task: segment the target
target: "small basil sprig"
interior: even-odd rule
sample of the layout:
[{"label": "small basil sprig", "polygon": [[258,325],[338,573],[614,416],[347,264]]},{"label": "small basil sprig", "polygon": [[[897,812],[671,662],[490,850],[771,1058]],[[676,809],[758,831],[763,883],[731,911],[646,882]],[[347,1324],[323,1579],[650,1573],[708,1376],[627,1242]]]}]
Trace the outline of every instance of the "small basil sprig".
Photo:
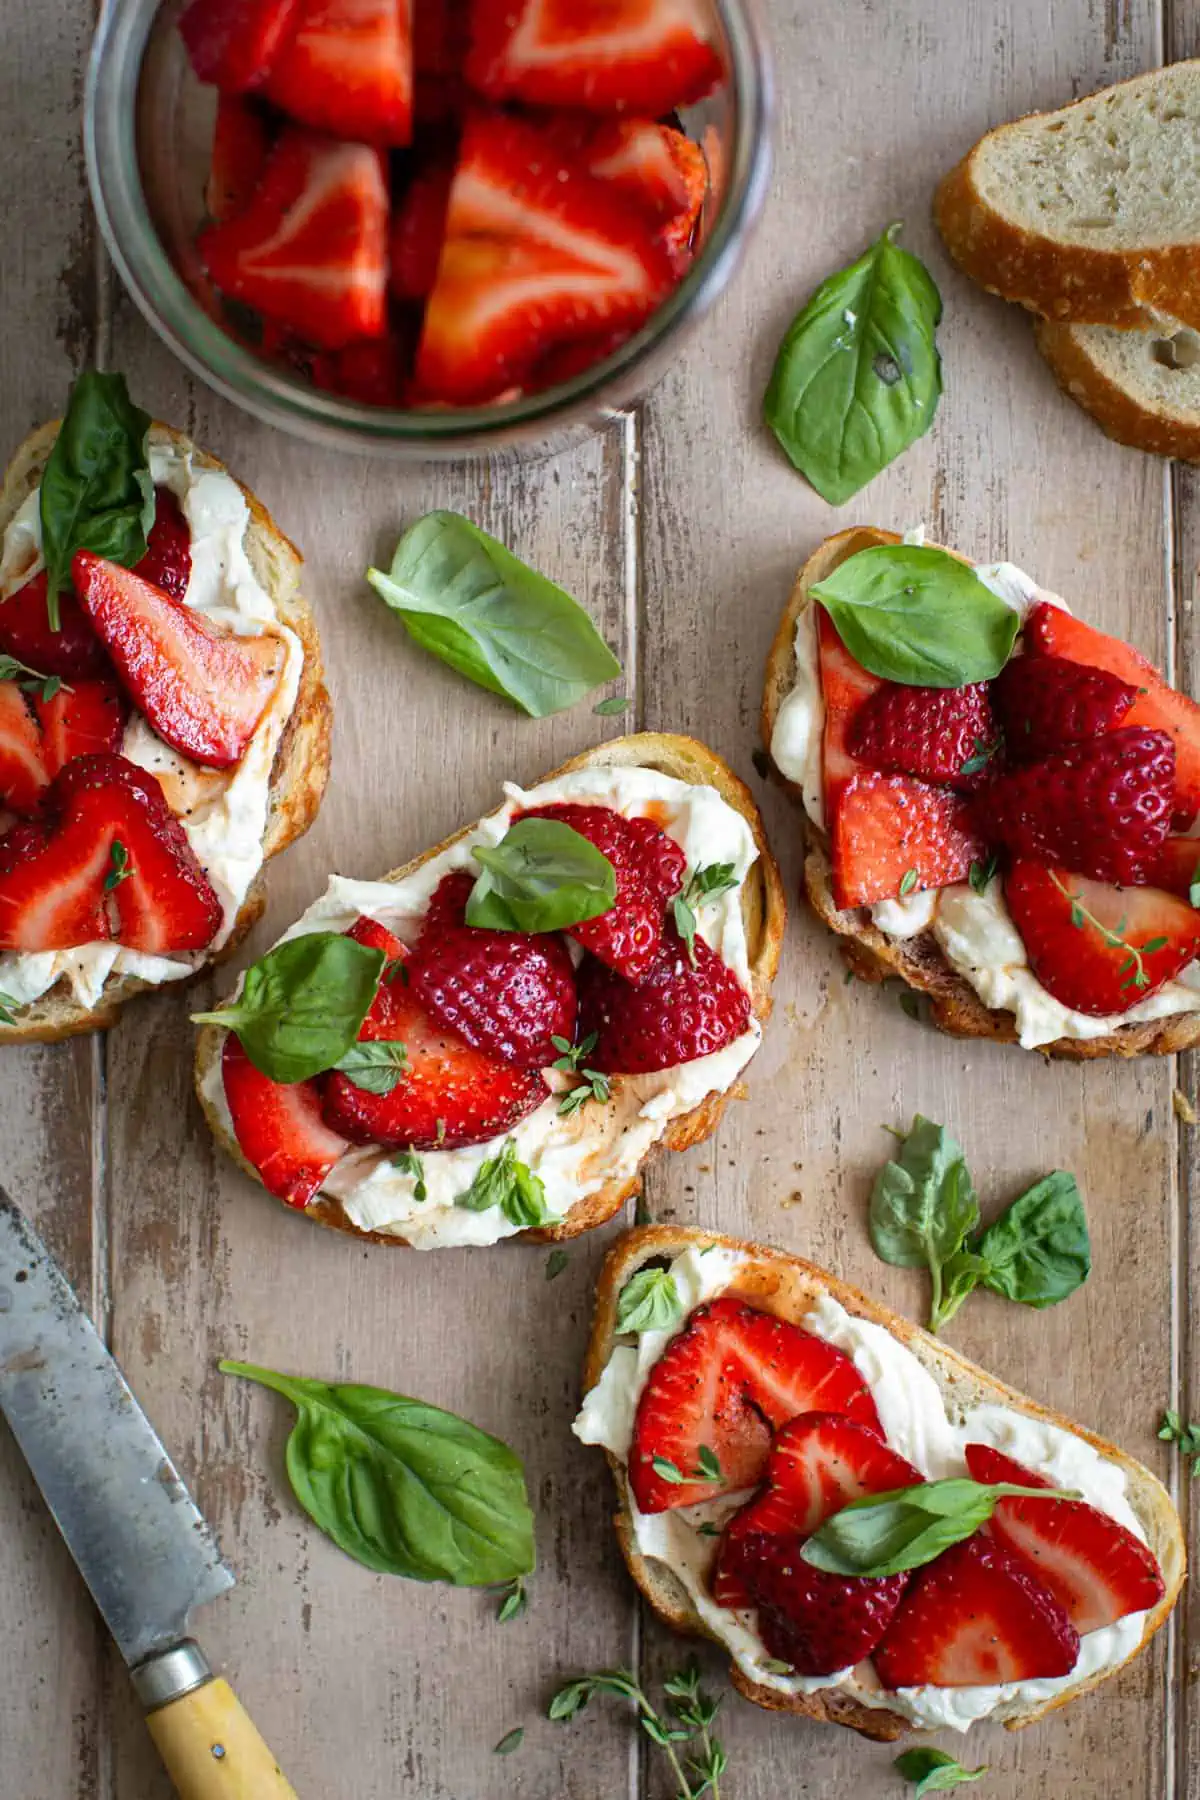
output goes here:
[{"label": "small basil sprig", "polygon": [[155,517],[155,497],[146,448],[151,418],[131,402],[123,375],[87,370],[74,383],[64,418],[41,477],[39,504],[43,552],[46,566],[48,619],[52,631],[60,627],[59,593],[70,584],[71,558],[82,548],[130,568],[147,553],[147,537]]},{"label": "small basil sprig", "polygon": [[667,1268],[649,1268],[640,1271],[627,1282],[619,1296],[616,1320],[616,1333],[620,1334],[667,1330],[679,1323],[684,1312],[675,1280]]},{"label": "small basil sprig", "polygon": [[340,1548],[367,1568],[416,1580],[478,1586],[501,1584],[530,1573],[535,1563],[533,1524],[521,1461],[504,1443],[440,1408],[372,1386],[325,1383],[234,1361],[221,1361],[221,1372],[251,1379],[287,1397],[299,1412],[287,1446],[287,1472],[296,1498],[312,1519]]},{"label": "small basil sprig", "polygon": [[934,336],[943,308],[936,284],[918,258],[895,245],[899,225],[893,225],[854,263],[827,279],[811,297],[783,339],[764,401],[765,419],[791,461],[830,504],[838,505],[849,499],[931,426],[941,391],[941,367]]},{"label": "small basil sprig", "polygon": [[969,565],[933,546],[876,545],[849,557],[809,591],[828,613],[844,645],[862,666],[879,677],[902,684],[948,688],[986,681],[997,675],[1009,659],[1020,623],[1018,615],[986,587]]},{"label": "small basil sprig", "polygon": [[271,1079],[286,1084],[304,1081],[335,1066],[357,1040],[358,1032],[375,996],[385,961],[384,953],[339,933],[317,932],[284,941],[247,969],[241,994],[228,1007],[192,1016],[195,1023],[214,1023],[236,1033],[252,1064]]},{"label": "small basil sprig", "polygon": [[508,1221],[521,1229],[539,1227],[552,1221],[554,1216],[546,1205],[544,1184],[516,1155],[515,1140],[509,1138],[498,1156],[487,1160],[480,1166],[469,1189],[455,1200],[455,1207],[475,1212],[487,1211],[498,1207]]},{"label": "small basil sprig", "polygon": [[864,1496],[848,1504],[825,1521],[800,1549],[803,1559],[818,1569],[838,1575],[882,1578],[926,1565],[945,1550],[971,1536],[990,1520],[998,1501],[1007,1496],[1065,1499],[1079,1499],[1076,1491],[1029,1487],[1006,1483],[988,1484],[957,1477]]},{"label": "small basil sprig", "polygon": [[564,929],[610,911],[616,898],[616,875],[610,860],[583,836],[559,820],[529,818],[517,820],[497,846],[477,846],[473,853],[483,869],[468,899],[465,915],[467,926],[536,934]]},{"label": "small basil sprig", "polygon": [[356,1040],[332,1067],[346,1075],[353,1085],[361,1090],[381,1097],[390,1094],[402,1079],[408,1065],[406,1045],[398,1040]]},{"label": "small basil sprig", "polygon": [[870,1203],[870,1235],[877,1255],[896,1267],[928,1267],[933,1285],[929,1327],[934,1333],[950,1320],[976,1286],[983,1286],[1008,1299],[1040,1309],[1069,1297],[1091,1272],[1090,1241],[1082,1201],[1073,1175],[1055,1170],[1032,1185],[985,1229],[980,1229],[979,1206],[961,1147],[945,1129],[918,1114],[896,1160],[887,1162],[876,1178]]},{"label": "small basil sprig", "polygon": [[704,903],[738,886],[735,863],[728,862],[696,868],[685,887],[672,903],[673,916],[676,929],[687,947],[690,960],[695,964],[695,938],[698,926],[697,911]]},{"label": "small basil sprig", "polygon": [[988,1772],[985,1765],[970,1771],[948,1753],[931,1746],[921,1746],[906,1751],[895,1759],[894,1766],[899,1774],[908,1782],[916,1784],[912,1800],[921,1800],[928,1794],[948,1791],[963,1784],[975,1782]]},{"label": "small basil sprig", "polygon": [[506,697],[532,717],[543,717],[571,706],[589,692],[621,674],[621,667],[582,608],[565,591],[517,558],[500,542],[462,516],[448,511],[431,511],[401,538],[388,573],[369,568],[367,578],[417,643],[484,688]]}]

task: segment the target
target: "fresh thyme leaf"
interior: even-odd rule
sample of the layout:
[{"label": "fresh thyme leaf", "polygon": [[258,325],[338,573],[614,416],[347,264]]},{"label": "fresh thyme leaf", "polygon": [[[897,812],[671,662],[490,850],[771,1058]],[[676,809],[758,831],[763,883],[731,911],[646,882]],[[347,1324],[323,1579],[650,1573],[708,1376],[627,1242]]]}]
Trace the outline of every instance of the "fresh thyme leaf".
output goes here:
[{"label": "fresh thyme leaf", "polygon": [[517,1576],[506,1590],[496,1614],[497,1622],[502,1624],[510,1621],[521,1615],[527,1609],[528,1599],[523,1577]]},{"label": "fresh thyme leaf", "polygon": [[494,1753],[500,1755],[508,1755],[520,1748],[524,1738],[524,1727],[517,1726],[504,1735],[494,1747]]},{"label": "fresh thyme leaf", "polygon": [[1000,747],[1001,739],[997,738],[989,743],[977,737],[974,741],[974,753],[962,764],[959,774],[967,776],[977,773],[984,769]]},{"label": "fresh thyme leaf", "polygon": [[1200,1424],[1182,1422],[1179,1413],[1173,1410],[1166,1410],[1157,1434],[1161,1440],[1175,1444],[1185,1459],[1192,1459],[1190,1473],[1193,1478],[1200,1479]]},{"label": "fresh thyme leaf", "polygon": [[407,1053],[405,1044],[398,1040],[358,1040],[348,1048],[333,1066],[360,1090],[379,1096],[389,1095],[400,1082],[407,1067]]},{"label": "fresh thyme leaf", "polygon": [[561,1248],[555,1248],[548,1256],[545,1268],[545,1280],[550,1281],[557,1279],[567,1267],[570,1259],[568,1253]]},{"label": "fresh thyme leaf", "polygon": [[652,1467],[658,1475],[672,1485],[683,1485],[687,1479],[673,1461],[660,1455],[652,1457]]},{"label": "fresh thyme leaf", "polygon": [[21,1004],[4,992],[0,992],[0,1024],[11,1026],[16,1024],[16,1014]]},{"label": "fresh thyme leaf", "polygon": [[128,852],[124,844],[119,839],[113,839],[110,850],[110,868],[105,878],[103,885],[105,891],[112,891],[135,872],[130,862]]},{"label": "fresh thyme leaf", "polygon": [[711,1538],[719,1538],[721,1534],[720,1528],[710,1522],[704,1522],[696,1527],[698,1535]]},{"label": "fresh thyme leaf", "polygon": [[972,890],[982,896],[999,870],[999,857],[993,853],[984,862],[972,861],[969,866],[968,879]]},{"label": "fresh thyme leaf", "polygon": [[672,908],[676,930],[686,945],[691,963],[695,965],[695,937],[698,926],[697,911],[708,901],[737,886],[736,864],[730,862],[697,867],[685,887],[675,899]]},{"label": "fresh thyme leaf", "polygon": [[899,897],[904,898],[916,888],[919,879],[918,870],[914,867],[910,867],[905,872],[901,880],[899,888]]},{"label": "fresh thyme leaf", "polygon": [[622,695],[616,695],[601,700],[593,708],[594,715],[603,717],[620,715],[630,708],[632,702],[629,697]]},{"label": "fresh thyme leaf", "polygon": [[[583,1078],[582,1083],[564,1094],[559,1101],[558,1112],[560,1116],[571,1116],[590,1100],[606,1105],[611,1097],[610,1078],[604,1073],[584,1067],[580,1072]],[[561,1067],[561,1061],[555,1067]]]},{"label": "fresh thyme leaf", "polygon": [[724,1480],[723,1472],[719,1460],[709,1446],[701,1446],[698,1452],[698,1472],[707,1481],[716,1483]]}]

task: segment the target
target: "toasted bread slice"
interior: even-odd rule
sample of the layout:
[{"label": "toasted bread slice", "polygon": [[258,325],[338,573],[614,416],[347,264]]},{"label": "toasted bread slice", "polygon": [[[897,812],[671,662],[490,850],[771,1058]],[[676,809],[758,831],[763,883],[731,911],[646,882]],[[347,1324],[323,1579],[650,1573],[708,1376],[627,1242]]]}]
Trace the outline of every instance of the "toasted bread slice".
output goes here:
[{"label": "toasted bread slice", "polygon": [[[771,1011],[771,988],[777,970],[786,919],[782,885],[755,802],[745,784],[706,746],[687,736],[643,733],[602,743],[538,780],[533,787],[585,768],[640,767],[653,769],[683,782],[713,788],[749,825],[759,854],[742,887],[741,902],[751,974],[753,1015],[764,1023]],[[640,1168],[626,1180],[612,1180],[574,1203],[560,1223],[519,1233],[521,1239],[546,1242],[572,1238],[609,1220],[641,1185]],[[209,1123],[221,1145],[255,1181],[258,1174],[244,1158],[221,1113],[214,1108],[205,1091],[206,1080],[221,1056],[225,1034],[220,1027],[207,1025],[199,1033],[195,1068],[197,1092]],[[656,1147],[684,1150],[705,1140],[716,1128],[732,1090],[708,1095],[698,1106],[671,1121]],[[323,1192],[305,1209],[305,1216],[323,1225],[386,1244],[408,1248],[407,1240],[395,1234],[363,1230],[350,1219],[339,1199]],[[474,829],[470,825],[383,877],[383,881],[400,881]],[[612,1076],[614,1093],[627,1077]]]},{"label": "toasted bread slice", "polygon": [[1108,327],[1038,319],[1034,327],[1038,347],[1065,392],[1092,416],[1114,440],[1149,453],[1200,462],[1200,337],[1188,327],[1150,331],[1123,331]]},{"label": "toasted bread slice", "polygon": [[[878,983],[895,976],[927,997],[929,1017],[938,1028],[951,1035],[1017,1042],[1014,1013],[987,1007],[966,980],[949,964],[931,931],[906,939],[889,938],[873,923],[869,908],[838,910],[833,898],[828,837],[805,816],[807,839],[804,878],[806,896],[815,914],[842,939],[842,955],[860,979]],[[761,716],[762,741],[770,754],[776,719],[796,677],[795,638],[797,621],[803,609],[812,604],[809,591],[849,557],[871,546],[900,543],[896,534],[862,526],[843,531],[824,540],[799,572],[768,656]],[[1199,1011],[1125,1025],[1103,1036],[1086,1039],[1063,1038],[1038,1046],[1039,1053],[1074,1060],[1179,1053],[1200,1043]],[[775,769],[776,776],[802,807],[802,789]]]},{"label": "toasted bread slice", "polygon": [[964,272],[990,291],[1050,318],[1129,329],[1152,325],[1163,315],[1200,327],[1200,64],[1200,59],[1150,71],[1050,113],[1029,116],[989,131],[942,181],[935,200],[935,217],[950,253]]},{"label": "toasted bread slice", "polygon": [[[296,701],[277,748],[271,774],[268,822],[263,844],[264,864],[305,832],[317,815],[328,779],[333,708],[325,686],[320,643],[312,610],[300,591],[301,556],[253,493],[239,483],[250,512],[244,547],[256,577],[273,602],[280,621],[295,633],[303,647],[303,663]],[[111,975],[95,1007],[82,1007],[64,979],[22,1010],[13,1026],[0,1025],[0,1044],[28,1041],[52,1042],[76,1034],[108,1029],[115,1023],[125,1001],[152,985],[132,975]],[[28,495],[40,484],[42,471],[58,434],[59,421],[51,421],[31,434],[13,456],[0,487],[0,538]],[[232,953],[256,922],[266,903],[261,870],[244,899],[231,934],[215,956],[198,961],[197,970]],[[191,451],[196,465],[229,474],[224,465],[169,426],[153,424],[149,441]]]},{"label": "toasted bread slice", "polygon": [[[628,1280],[644,1265],[676,1258],[691,1247],[717,1245],[744,1258],[727,1290],[753,1305],[799,1326],[822,1295],[829,1295],[850,1313],[884,1327],[916,1357],[936,1382],[952,1418],[981,1403],[996,1403],[1075,1434],[1125,1473],[1127,1498],[1161,1567],[1166,1592],[1147,1618],[1136,1656],[1168,1618],[1186,1572],[1186,1548],[1178,1515],[1165,1489],[1151,1472],[1112,1444],[1004,1384],[904,1318],[812,1264],[786,1252],[688,1227],[648,1226],[623,1234],[608,1254],[598,1282],[593,1326],[584,1371],[585,1393],[598,1383],[615,1346],[618,1299]],[[902,1713],[865,1705],[852,1694],[832,1688],[794,1694],[756,1681],[734,1662],[730,1672],[733,1683],[744,1696],[763,1707],[843,1724],[871,1738],[892,1740],[915,1728]],[[633,1578],[658,1616],[676,1631],[712,1637],[683,1583],[668,1565],[642,1555],[635,1540],[625,1467],[620,1458],[606,1451],[620,1498],[615,1523],[621,1549]],[[1009,1729],[1019,1729],[1101,1683],[1117,1670],[1113,1667],[1040,1704],[1018,1706],[1003,1720]]]}]

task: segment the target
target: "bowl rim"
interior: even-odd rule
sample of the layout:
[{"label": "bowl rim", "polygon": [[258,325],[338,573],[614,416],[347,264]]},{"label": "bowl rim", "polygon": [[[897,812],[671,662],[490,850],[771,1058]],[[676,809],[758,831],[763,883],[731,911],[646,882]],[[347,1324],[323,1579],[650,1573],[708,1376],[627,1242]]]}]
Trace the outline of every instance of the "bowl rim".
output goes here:
[{"label": "bowl rim", "polygon": [[702,249],[685,277],[639,331],[608,357],[549,390],[485,407],[423,410],[368,407],[327,392],[272,366],[223,330],[194,297],[170,260],[151,219],[139,171],[136,118],[142,63],[162,0],[111,0],[101,11],[90,54],[85,85],[83,135],[89,186],[102,237],[122,282],[146,320],[184,365],[223,396],[266,422],[321,442],[372,452],[420,450],[431,456],[491,451],[516,442],[543,441],[553,431],[582,423],[591,425],[624,411],[647,384],[657,352],[708,310],[734,273],[745,238],[764,201],[770,173],[773,82],[758,0],[711,0],[724,30],[734,94],[732,144],[725,197]]}]

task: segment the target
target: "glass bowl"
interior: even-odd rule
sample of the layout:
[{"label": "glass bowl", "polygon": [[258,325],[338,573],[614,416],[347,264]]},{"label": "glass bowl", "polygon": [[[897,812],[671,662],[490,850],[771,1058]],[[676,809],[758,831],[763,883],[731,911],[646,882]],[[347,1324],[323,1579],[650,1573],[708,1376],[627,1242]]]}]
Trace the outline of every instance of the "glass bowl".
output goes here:
[{"label": "glass bowl", "polygon": [[771,77],[755,0],[710,0],[726,79],[714,96],[683,114],[683,124],[708,153],[712,190],[700,223],[699,246],[688,273],[638,333],[609,357],[555,387],[506,402],[468,409],[392,409],[361,404],[321,390],[261,356],[219,324],[219,306],[192,246],[204,213],[204,192],[216,96],[192,75],[176,25],[184,0],[110,0],[96,34],[87,77],[84,130],[89,183],[102,233],[121,277],[140,310],[177,356],[210,386],[271,425],[338,448],[421,459],[463,456],[517,445],[545,453],[635,402],[664,371],[691,326],[706,312],[732,275],[765,192],[770,166]]}]

